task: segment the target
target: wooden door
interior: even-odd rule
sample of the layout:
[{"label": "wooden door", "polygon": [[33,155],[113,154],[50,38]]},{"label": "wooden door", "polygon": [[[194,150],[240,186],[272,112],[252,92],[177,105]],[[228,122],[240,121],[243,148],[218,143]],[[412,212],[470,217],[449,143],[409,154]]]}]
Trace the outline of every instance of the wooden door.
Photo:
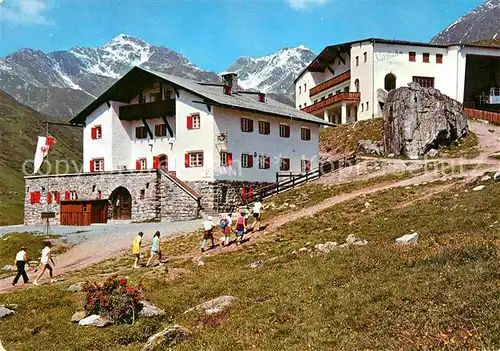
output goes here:
[{"label": "wooden door", "polygon": [[91,216],[91,223],[107,223],[107,205],[106,201],[101,201],[97,202],[97,201],[92,203]]},{"label": "wooden door", "polygon": [[130,195],[126,194],[123,194],[120,199],[120,213],[119,217],[123,220],[127,220],[131,218],[131,199]]},{"label": "wooden door", "polygon": [[80,202],[73,202],[69,203],[62,203],[60,207],[60,225],[79,226],[87,226],[91,224],[90,207],[84,203]]}]

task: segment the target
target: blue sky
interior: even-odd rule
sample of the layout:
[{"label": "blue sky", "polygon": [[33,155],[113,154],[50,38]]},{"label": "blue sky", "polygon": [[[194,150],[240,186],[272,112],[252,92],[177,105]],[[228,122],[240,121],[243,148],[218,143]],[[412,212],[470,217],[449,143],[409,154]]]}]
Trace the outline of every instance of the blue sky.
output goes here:
[{"label": "blue sky", "polygon": [[240,56],[260,56],[274,52],[281,48],[303,44],[318,53],[327,45],[368,37],[376,37],[417,41],[428,41],[436,34],[465,13],[483,2],[479,0],[387,0],[242,0],[238,1],[224,0],[191,1],[137,0],[0,0],[0,56],[5,56],[20,48],[26,47],[48,51],[63,50],[75,46],[100,46],[117,35],[123,33],[139,37],[152,44],[166,46],[183,54],[193,63],[203,68],[219,72],[225,69]]}]

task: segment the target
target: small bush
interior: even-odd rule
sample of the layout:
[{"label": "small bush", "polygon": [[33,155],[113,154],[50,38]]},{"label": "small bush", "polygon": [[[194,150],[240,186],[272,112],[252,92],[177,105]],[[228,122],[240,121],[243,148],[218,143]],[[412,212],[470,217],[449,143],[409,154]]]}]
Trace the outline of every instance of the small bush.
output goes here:
[{"label": "small bush", "polygon": [[137,287],[129,286],[127,278],[119,278],[118,275],[113,275],[107,279],[103,284],[86,282],[83,290],[87,292],[84,309],[89,315],[96,314],[100,315],[108,319],[117,324],[122,323],[134,323],[135,317],[142,307],[140,303],[142,285],[141,281]]}]

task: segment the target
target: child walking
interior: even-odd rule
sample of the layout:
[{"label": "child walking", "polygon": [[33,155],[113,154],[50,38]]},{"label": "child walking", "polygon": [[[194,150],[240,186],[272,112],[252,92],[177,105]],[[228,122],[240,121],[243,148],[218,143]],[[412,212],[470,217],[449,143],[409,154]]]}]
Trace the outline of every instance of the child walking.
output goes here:
[{"label": "child walking", "polygon": [[[49,275],[51,279],[51,283],[54,283],[55,281],[53,278],[53,268],[51,267],[54,266],[55,268],[55,263],[51,255],[51,243],[47,241],[43,250],[42,249],[41,264],[42,268],[40,272],[35,279],[33,283],[35,285],[39,285],[39,284],[38,280],[41,278],[47,268],[49,271]],[[49,263],[49,260],[52,264],[52,266]]]},{"label": "child walking", "polygon": [[161,260],[162,260],[162,255],[160,247],[160,233],[158,230],[154,235],[152,239],[151,254],[146,266],[149,266],[150,263],[155,256],[158,256],[159,263],[160,267],[164,265]]},{"label": "child walking", "polygon": [[134,237],[133,246],[133,254],[135,257],[135,261],[133,265],[133,268],[140,268],[138,264],[139,264],[140,254],[140,249],[142,241],[143,233],[144,232],[139,232],[135,238]]},{"label": "child walking", "polygon": [[238,215],[236,223],[236,231],[237,239],[236,243],[238,246],[241,242],[245,233],[246,228],[246,224],[245,213],[241,212]]},{"label": "child walking", "polygon": [[223,237],[221,238],[223,246],[227,246],[229,244],[229,240],[232,229],[232,213],[229,213],[227,216],[220,219],[220,227],[223,234]]},{"label": "child walking", "polygon": [[213,228],[215,227],[215,223],[212,221],[212,217],[209,216],[205,222],[203,223],[204,229],[204,235],[201,247],[201,253],[205,252],[208,239],[212,240],[211,241],[211,248],[214,248],[215,246],[213,234]]}]

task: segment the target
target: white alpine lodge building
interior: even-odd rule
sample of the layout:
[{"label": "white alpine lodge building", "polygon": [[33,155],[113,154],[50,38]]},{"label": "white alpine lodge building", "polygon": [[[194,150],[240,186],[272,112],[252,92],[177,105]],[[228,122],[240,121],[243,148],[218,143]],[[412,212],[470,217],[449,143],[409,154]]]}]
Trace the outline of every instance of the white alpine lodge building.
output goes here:
[{"label": "white alpine lodge building", "polygon": [[83,127],[83,173],[26,177],[25,225],[42,224],[41,212],[55,212],[55,224],[82,225],[106,222],[110,219],[140,221],[183,220],[197,218],[201,210],[217,212],[233,211],[253,189],[275,182],[279,172],[306,173],[318,167],[319,127],[380,117],[388,91],[415,81],[425,87],[432,87],[474,109],[496,111],[500,106],[500,47],[473,45],[452,45],[448,46],[379,39],[367,39],[326,47],[295,79],[296,108],[278,102],[261,93],[239,90],[235,73],[222,74],[222,84],[202,83],[162,73],[135,67],[77,115],[69,122]]}]

